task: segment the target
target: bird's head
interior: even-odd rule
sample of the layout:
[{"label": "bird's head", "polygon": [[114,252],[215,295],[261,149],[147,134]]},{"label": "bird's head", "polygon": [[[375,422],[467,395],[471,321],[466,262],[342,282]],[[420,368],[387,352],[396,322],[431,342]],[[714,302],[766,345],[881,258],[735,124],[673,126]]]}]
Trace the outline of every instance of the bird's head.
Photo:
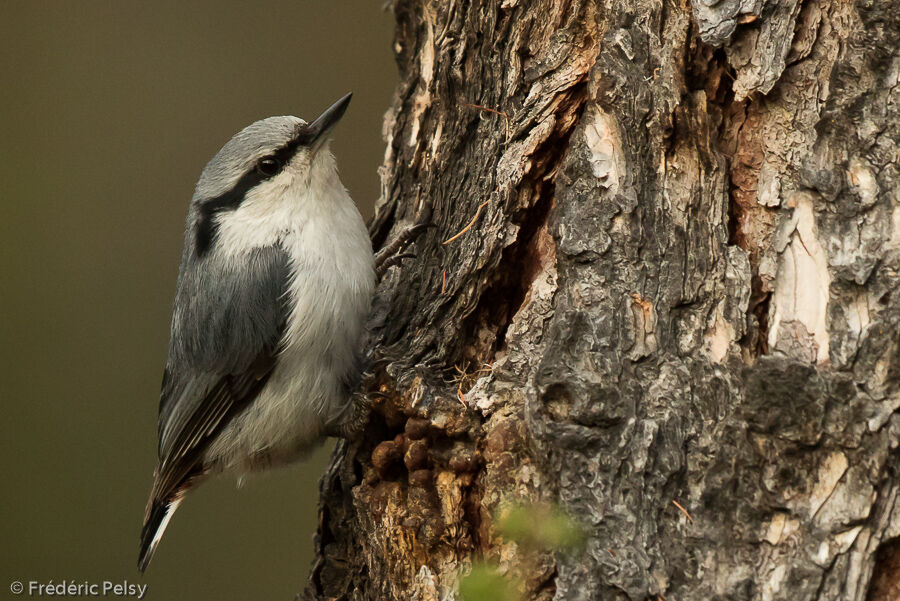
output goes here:
[{"label": "bird's head", "polygon": [[[191,209],[196,255],[201,257],[212,248],[221,226],[234,222],[237,227],[251,228],[254,221],[282,218],[281,206],[309,196],[308,190],[336,186],[342,188],[336,176],[336,166],[334,158],[328,149],[329,134],[343,115],[352,97],[348,93],[310,123],[293,116],[270,117],[251,124],[230,139],[205,167],[196,187]],[[249,218],[249,225],[241,223]]]}]

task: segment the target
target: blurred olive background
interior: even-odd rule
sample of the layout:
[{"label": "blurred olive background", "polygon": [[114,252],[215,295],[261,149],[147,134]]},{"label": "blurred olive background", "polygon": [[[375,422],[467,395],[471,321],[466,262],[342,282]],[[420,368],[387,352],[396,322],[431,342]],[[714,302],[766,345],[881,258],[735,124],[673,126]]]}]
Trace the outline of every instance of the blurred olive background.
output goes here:
[{"label": "blurred olive background", "polygon": [[345,183],[367,219],[379,190],[376,171],[384,152],[380,125],[398,77],[390,49],[394,22],[378,0],[298,0],[257,3],[233,2],[50,2],[4,3],[0,23],[0,159],[0,233],[2,240],[0,311],[0,398],[2,402],[2,545],[0,595],[5,597],[13,580],[131,581],[149,584],[147,598],[170,600],[290,599],[303,587],[312,557],[318,480],[327,460],[327,447],[304,464],[251,478],[238,490],[234,478],[220,478],[196,489],[177,512],[145,577],[136,572],[138,538],[155,459],[157,403],[187,205],[202,167],[231,135],[253,121],[271,115],[294,114],[310,120],[348,90],[355,97],[332,143]]}]

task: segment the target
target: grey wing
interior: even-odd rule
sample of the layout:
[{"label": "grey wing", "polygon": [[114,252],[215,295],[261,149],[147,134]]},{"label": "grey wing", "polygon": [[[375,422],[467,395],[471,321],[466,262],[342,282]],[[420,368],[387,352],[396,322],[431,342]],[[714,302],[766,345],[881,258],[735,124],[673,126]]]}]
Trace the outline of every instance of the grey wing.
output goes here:
[{"label": "grey wing", "polygon": [[210,253],[198,263],[195,258],[185,258],[179,277],[168,358],[160,399],[159,432],[159,462],[152,497],[160,501],[172,496],[188,481],[202,470],[202,453],[215,434],[256,397],[276,365],[287,316],[286,292],[290,271],[289,257],[281,247],[260,247],[238,259],[226,260]]}]

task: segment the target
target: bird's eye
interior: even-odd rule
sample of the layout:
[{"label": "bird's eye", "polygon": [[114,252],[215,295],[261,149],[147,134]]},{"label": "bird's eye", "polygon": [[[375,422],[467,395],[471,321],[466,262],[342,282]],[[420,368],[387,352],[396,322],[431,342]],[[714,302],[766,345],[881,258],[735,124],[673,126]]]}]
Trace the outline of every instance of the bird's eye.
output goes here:
[{"label": "bird's eye", "polygon": [[278,173],[281,168],[281,163],[278,159],[271,157],[266,157],[259,160],[256,167],[259,173],[264,176],[272,176]]}]

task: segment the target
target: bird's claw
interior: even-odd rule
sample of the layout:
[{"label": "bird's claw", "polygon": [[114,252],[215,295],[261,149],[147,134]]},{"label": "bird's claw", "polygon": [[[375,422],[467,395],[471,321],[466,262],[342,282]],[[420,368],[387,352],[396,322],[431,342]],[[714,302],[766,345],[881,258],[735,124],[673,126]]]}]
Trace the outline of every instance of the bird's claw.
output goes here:
[{"label": "bird's claw", "polygon": [[383,248],[376,254],[375,261],[376,274],[379,282],[390,267],[400,264],[404,259],[411,258],[415,258],[416,254],[403,252],[407,246],[411,244],[426,230],[436,225],[432,223],[429,222],[425,223],[417,223],[405,229],[388,245]]},{"label": "bird's claw", "polygon": [[367,423],[372,403],[365,393],[361,392],[356,392],[351,397],[351,407],[348,408],[347,413],[340,421],[332,424],[327,427],[325,433],[328,436],[347,439],[352,439],[363,430]]}]

